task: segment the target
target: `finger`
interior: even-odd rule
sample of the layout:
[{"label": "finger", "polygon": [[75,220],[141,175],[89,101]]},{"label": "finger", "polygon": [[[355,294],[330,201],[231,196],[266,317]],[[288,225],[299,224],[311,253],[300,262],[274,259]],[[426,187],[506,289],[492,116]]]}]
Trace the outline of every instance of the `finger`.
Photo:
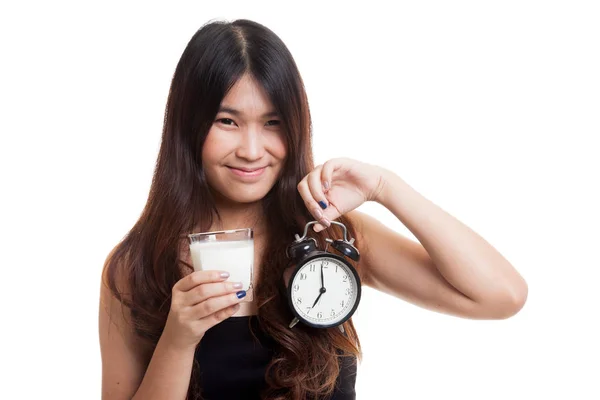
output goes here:
[{"label": "finger", "polygon": [[194,288],[199,285],[207,283],[220,282],[225,280],[229,277],[229,273],[225,271],[209,270],[203,270],[201,271],[195,271],[185,277],[181,279],[174,285],[173,289],[185,292],[190,290]]},{"label": "finger", "polygon": [[199,285],[188,291],[184,292],[183,303],[190,306],[193,306],[210,298],[237,292],[241,290],[243,286],[243,284],[239,282],[221,282],[217,283],[208,283]]},{"label": "finger", "polygon": [[192,307],[190,314],[192,318],[199,319],[205,318],[219,311],[232,306],[241,302],[245,295],[245,291],[239,291],[239,292],[211,298],[207,299],[207,300]]},{"label": "finger", "polygon": [[322,174],[321,167],[308,175],[307,178],[308,185],[311,192],[312,196],[323,210],[323,218],[320,219],[321,225],[330,226],[330,221],[337,219],[340,215],[337,208],[327,200],[326,196],[323,190],[322,179],[321,180]]},{"label": "finger", "polygon": [[325,229],[325,227],[319,223],[320,224],[317,224],[313,225],[313,230],[318,233],[319,232]]},{"label": "finger", "polygon": [[323,212],[321,207],[318,203],[313,197],[308,184],[308,175],[298,185],[298,190],[304,202],[306,207],[316,220],[328,226],[330,225],[329,221],[325,220]]},{"label": "finger", "polygon": [[324,192],[322,183],[321,178],[322,174],[321,167],[314,170],[309,174],[307,176],[307,183],[313,199],[315,199],[317,203],[321,209],[326,210],[329,204]]},{"label": "finger", "polygon": [[324,192],[326,193],[330,190],[333,183],[333,176],[335,171],[341,166],[340,159],[331,159],[324,163],[321,169],[321,179]]},{"label": "finger", "polygon": [[240,304],[236,304],[221,310],[214,313],[208,317],[203,319],[202,322],[204,322],[206,327],[205,329],[208,329],[230,317],[237,312],[240,308]]},{"label": "finger", "polygon": [[239,303],[232,306],[217,312],[213,314],[212,315],[210,319],[213,319],[215,322],[215,324],[224,320],[230,317],[237,312],[240,308],[241,307]]},{"label": "finger", "polygon": [[321,180],[323,183],[323,189],[325,193],[329,192],[334,184],[335,184],[334,179],[336,173],[347,168],[349,161],[347,158],[333,158],[331,160],[327,160],[321,169]]}]

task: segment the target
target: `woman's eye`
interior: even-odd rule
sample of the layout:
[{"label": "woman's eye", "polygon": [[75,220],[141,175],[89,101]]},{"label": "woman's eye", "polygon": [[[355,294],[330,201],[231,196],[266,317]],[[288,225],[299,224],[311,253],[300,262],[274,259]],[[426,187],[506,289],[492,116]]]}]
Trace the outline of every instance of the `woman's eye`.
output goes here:
[{"label": "woman's eye", "polygon": [[235,123],[232,119],[226,118],[221,118],[216,121],[226,125],[235,125]]},{"label": "woman's eye", "polygon": [[268,121],[266,125],[269,126],[273,126],[280,125],[281,121],[277,120],[272,120]]}]

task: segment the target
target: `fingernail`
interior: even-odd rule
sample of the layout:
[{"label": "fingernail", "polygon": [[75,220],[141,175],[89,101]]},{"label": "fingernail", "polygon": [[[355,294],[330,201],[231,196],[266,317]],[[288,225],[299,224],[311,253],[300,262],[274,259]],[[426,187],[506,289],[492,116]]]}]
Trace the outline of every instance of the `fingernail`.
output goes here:
[{"label": "fingernail", "polygon": [[313,226],[313,230],[317,233],[323,230],[323,227],[320,225],[318,224]]},{"label": "fingernail", "polygon": [[313,211],[313,213],[317,220],[319,220],[323,218],[323,214],[321,210],[319,208],[315,208]]},{"label": "fingernail", "polygon": [[326,192],[329,188],[329,184],[327,181],[323,183],[323,187]]},{"label": "fingernail", "polygon": [[319,221],[319,222],[326,227],[330,227],[331,225],[330,221],[326,218],[324,218]]},{"label": "fingernail", "polygon": [[241,289],[243,286],[243,284],[241,283],[234,283],[233,286],[234,289]]},{"label": "fingernail", "polygon": [[319,201],[318,203],[322,209],[326,209],[327,208],[327,204],[323,201]]},{"label": "fingernail", "polygon": [[240,291],[239,290],[236,294],[237,298],[240,299],[245,297],[246,295],[246,291],[244,290]]},{"label": "fingernail", "polygon": [[227,272],[222,272],[221,274],[220,272],[220,277],[223,278],[227,278],[231,275]]}]

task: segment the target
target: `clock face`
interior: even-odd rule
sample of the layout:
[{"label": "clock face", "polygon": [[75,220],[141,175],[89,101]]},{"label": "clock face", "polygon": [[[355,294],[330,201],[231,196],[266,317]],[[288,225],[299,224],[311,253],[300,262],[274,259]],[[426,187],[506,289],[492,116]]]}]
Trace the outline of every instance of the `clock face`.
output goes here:
[{"label": "clock face", "polygon": [[296,273],[290,283],[290,301],[298,316],[307,323],[314,326],[334,326],[345,322],[355,310],[360,297],[360,286],[358,277],[355,271],[344,262],[330,256],[320,256],[306,261]]}]

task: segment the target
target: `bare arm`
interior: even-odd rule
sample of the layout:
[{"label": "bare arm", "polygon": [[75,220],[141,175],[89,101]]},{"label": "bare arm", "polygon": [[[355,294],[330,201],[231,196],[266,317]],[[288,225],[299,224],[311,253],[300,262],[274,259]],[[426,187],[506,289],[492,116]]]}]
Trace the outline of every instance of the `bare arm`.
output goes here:
[{"label": "bare arm", "polygon": [[150,400],[157,399],[180,399],[185,400],[190,382],[190,378],[194,359],[194,349],[177,349],[169,345],[161,338],[158,343],[143,380],[133,399],[146,399]]},{"label": "bare arm", "polygon": [[[170,345],[161,337],[153,353],[151,349],[143,347],[130,329],[120,304],[111,294],[108,289],[103,286],[101,293],[101,304],[99,316],[99,330],[102,361],[102,400],[161,399],[186,399],[194,357],[194,348],[186,349],[178,349]],[[152,357],[147,365],[148,356]],[[110,307],[103,306],[108,303]]]},{"label": "bare arm", "polygon": [[162,334],[155,348],[144,344],[134,333],[128,311],[112,294],[103,282],[101,290],[99,318],[99,331],[102,361],[102,400],[108,400],[180,400],[185,400],[187,396],[196,347],[208,329],[234,314],[239,308],[239,303],[245,295],[245,291],[239,291],[240,283],[224,282],[229,276],[221,271],[196,271],[178,281],[172,289],[171,308]]},{"label": "bare arm", "polygon": [[[320,231],[341,215],[346,215],[356,223],[358,244],[361,251],[360,267],[363,273],[365,284],[397,297],[401,297],[426,308],[467,318],[488,319],[509,318],[521,309],[526,301],[528,290],[526,282],[511,264],[490,244],[478,234],[417,192],[393,172],[377,166],[346,158],[337,158],[326,162],[306,175],[297,186],[307,208],[320,223],[315,226],[315,231]],[[354,210],[366,201],[376,201],[388,209],[414,234],[419,242],[408,239],[371,217]]]},{"label": "bare arm", "polygon": [[475,319],[496,319],[510,317],[521,309],[527,298],[527,284],[515,269],[501,254],[479,235],[414,190],[395,174],[387,173],[385,186],[376,200],[387,208],[413,233],[420,243],[411,240],[395,232],[368,215],[354,211],[349,214],[358,223],[365,252],[361,260],[367,279],[367,285],[395,296],[404,298],[423,307],[442,312]]}]

